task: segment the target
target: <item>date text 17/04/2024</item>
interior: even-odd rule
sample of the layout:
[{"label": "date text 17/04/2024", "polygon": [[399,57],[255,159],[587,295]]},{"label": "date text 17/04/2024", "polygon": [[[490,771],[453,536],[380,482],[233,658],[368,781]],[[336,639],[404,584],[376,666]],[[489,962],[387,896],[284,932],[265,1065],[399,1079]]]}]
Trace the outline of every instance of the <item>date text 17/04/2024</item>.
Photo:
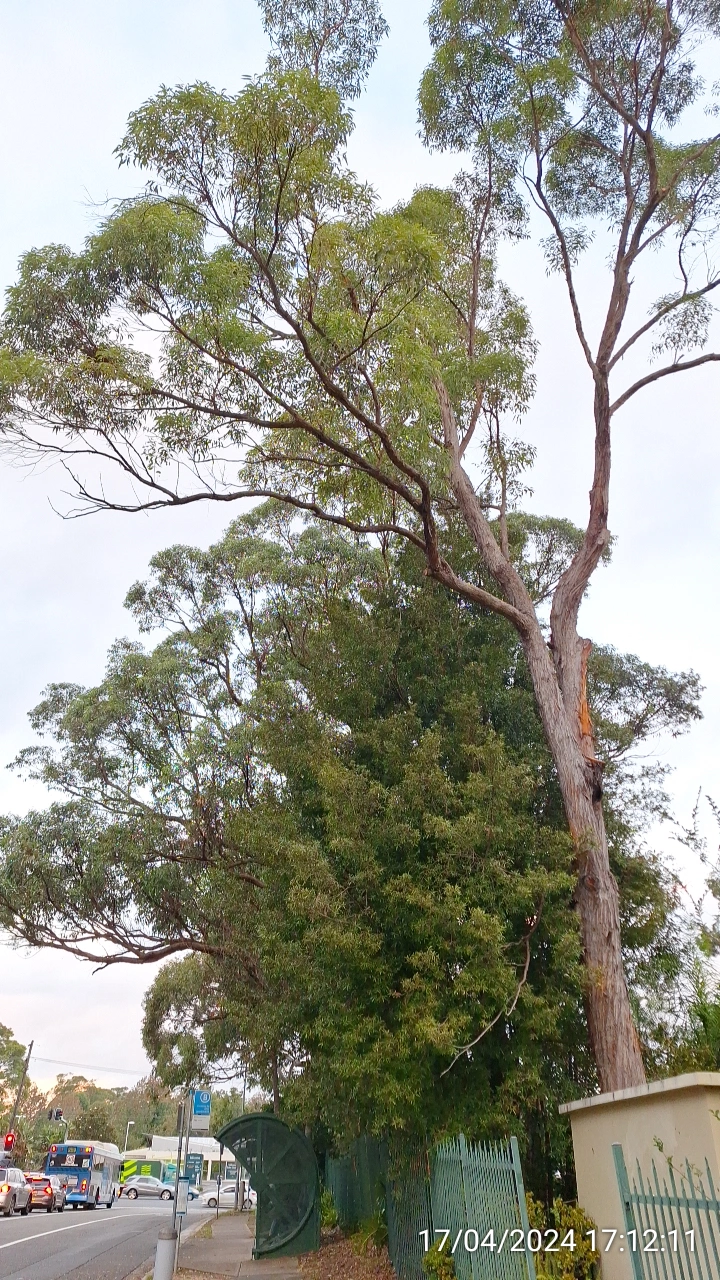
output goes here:
[{"label": "date text 17/04/2024", "polygon": [[[460,1248],[471,1254],[483,1248],[499,1254],[505,1251],[520,1253],[558,1252],[563,1249],[573,1251],[576,1247],[575,1233],[571,1228],[562,1239],[555,1229],[530,1229],[527,1233],[521,1229],[507,1229],[501,1234],[489,1229],[484,1234],[475,1228],[461,1228],[453,1239],[449,1229],[435,1229],[434,1234],[440,1251],[447,1249],[453,1255]],[[640,1232],[633,1230],[623,1234],[616,1229],[607,1228],[585,1232],[583,1238],[590,1239],[592,1252],[608,1252],[614,1247],[620,1251],[652,1253],[663,1252],[677,1252],[680,1248],[694,1253],[694,1229],[681,1232],[675,1229],[662,1234],[650,1229]],[[431,1244],[431,1232],[427,1228],[419,1233],[427,1253]]]}]

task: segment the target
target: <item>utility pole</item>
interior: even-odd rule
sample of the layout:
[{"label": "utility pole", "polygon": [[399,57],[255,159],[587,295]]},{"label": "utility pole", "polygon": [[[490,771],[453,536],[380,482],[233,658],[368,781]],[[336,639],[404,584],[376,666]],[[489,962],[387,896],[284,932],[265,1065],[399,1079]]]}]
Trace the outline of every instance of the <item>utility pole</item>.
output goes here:
[{"label": "utility pole", "polygon": [[19,1108],[22,1090],[26,1079],[34,1041],[31,1041],[28,1048],[21,1078],[17,1091],[13,1110],[9,1128],[9,1132],[14,1132]]}]

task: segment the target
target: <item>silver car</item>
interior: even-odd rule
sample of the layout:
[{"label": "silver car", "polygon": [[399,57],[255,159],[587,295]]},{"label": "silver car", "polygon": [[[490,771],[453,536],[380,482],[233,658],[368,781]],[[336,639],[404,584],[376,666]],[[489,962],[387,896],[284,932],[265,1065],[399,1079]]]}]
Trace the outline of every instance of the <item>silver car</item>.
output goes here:
[{"label": "silver car", "polygon": [[[218,1201],[221,1208],[235,1208],[236,1181],[224,1181],[219,1188],[219,1196],[217,1186],[203,1192],[199,1198],[200,1205],[205,1207],[214,1208],[218,1206]],[[242,1209],[255,1209],[257,1201],[256,1192],[244,1180],[240,1180],[238,1191],[238,1206]]]},{"label": "silver car", "polygon": [[0,1167],[0,1211],[6,1217],[12,1217],[16,1210],[23,1215],[27,1215],[31,1206],[32,1188],[27,1182],[23,1172],[17,1168]]},{"label": "silver car", "polygon": [[171,1200],[173,1196],[173,1188],[164,1183],[156,1177],[135,1175],[128,1179],[123,1185],[121,1194],[130,1199],[147,1196],[152,1197],[158,1197],[162,1200]]}]

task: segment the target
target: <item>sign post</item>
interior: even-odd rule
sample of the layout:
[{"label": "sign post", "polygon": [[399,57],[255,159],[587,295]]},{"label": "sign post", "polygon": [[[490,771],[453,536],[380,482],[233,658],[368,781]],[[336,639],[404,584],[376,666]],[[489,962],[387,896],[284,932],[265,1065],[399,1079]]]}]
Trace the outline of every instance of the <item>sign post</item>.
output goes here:
[{"label": "sign post", "polygon": [[217,1192],[216,1215],[216,1220],[219,1216],[220,1196],[222,1181],[222,1157],[224,1149],[224,1145],[221,1141],[220,1146],[220,1159],[217,1177]]},{"label": "sign post", "polygon": [[182,1218],[187,1212],[189,1192],[190,1180],[187,1176],[179,1177],[178,1184],[177,1215]]},{"label": "sign post", "polygon": [[178,1128],[179,1130],[177,1159],[175,1171],[173,1204],[172,1229],[176,1230],[178,1184],[180,1173],[182,1154],[183,1126],[182,1122],[183,1116],[179,1110],[179,1121]]}]

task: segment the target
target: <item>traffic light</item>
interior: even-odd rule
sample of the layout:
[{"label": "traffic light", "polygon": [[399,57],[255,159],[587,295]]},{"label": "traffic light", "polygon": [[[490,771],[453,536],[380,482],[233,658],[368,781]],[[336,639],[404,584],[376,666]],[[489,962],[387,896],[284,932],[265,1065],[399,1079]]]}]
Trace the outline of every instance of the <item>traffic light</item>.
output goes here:
[{"label": "traffic light", "polygon": [[62,1109],[50,1109],[48,1113],[48,1119],[51,1121],[61,1121],[63,1118],[63,1113]]},{"label": "traffic light", "polygon": [[15,1146],[16,1138],[16,1134],[13,1132],[7,1132],[4,1138],[4,1150],[5,1154],[12,1154]]}]

